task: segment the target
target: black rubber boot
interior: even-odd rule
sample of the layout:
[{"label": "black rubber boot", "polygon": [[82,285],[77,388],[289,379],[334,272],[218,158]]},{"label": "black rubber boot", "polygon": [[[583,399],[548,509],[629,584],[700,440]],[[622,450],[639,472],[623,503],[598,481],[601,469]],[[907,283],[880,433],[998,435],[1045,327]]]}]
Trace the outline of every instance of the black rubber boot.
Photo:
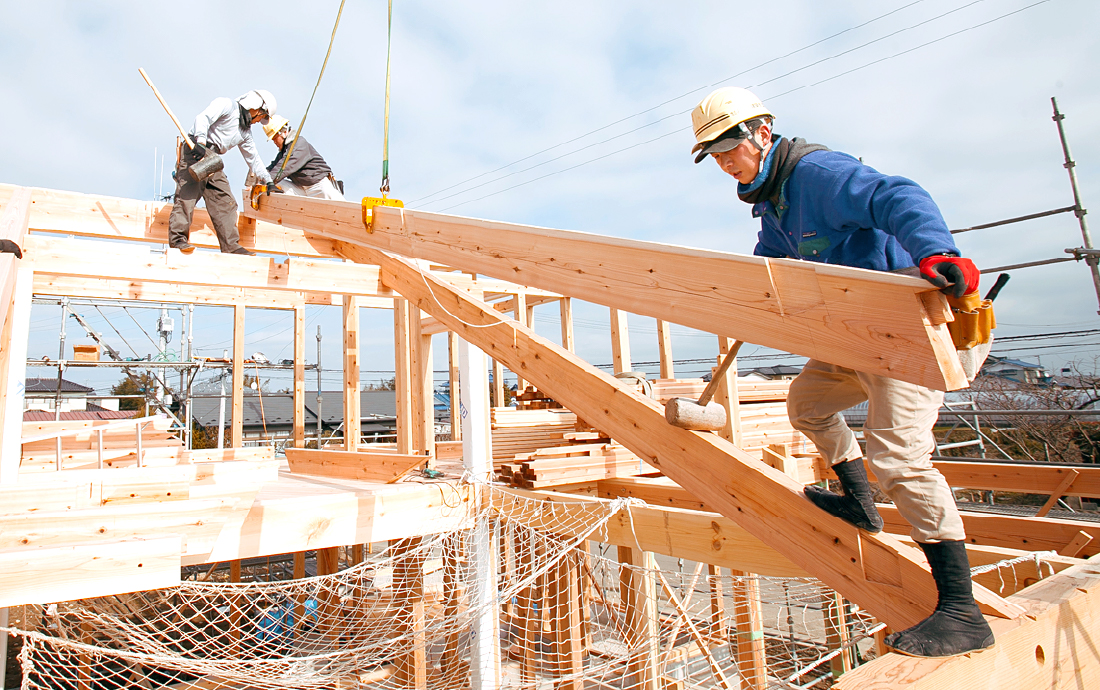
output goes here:
[{"label": "black rubber boot", "polygon": [[877,533],[883,530],[883,521],[874,504],[874,491],[868,481],[862,458],[839,463],[832,466],[840,481],[843,491],[842,496],[813,486],[806,486],[804,491],[806,496],[819,507],[827,512],[869,532]]},{"label": "black rubber boot", "polygon": [[886,637],[885,643],[897,651],[911,656],[928,657],[948,657],[988,648],[994,644],[994,635],[973,597],[971,576],[964,541],[944,541],[937,543],[919,543],[928,559],[939,594],[938,604],[933,614],[913,627]]}]

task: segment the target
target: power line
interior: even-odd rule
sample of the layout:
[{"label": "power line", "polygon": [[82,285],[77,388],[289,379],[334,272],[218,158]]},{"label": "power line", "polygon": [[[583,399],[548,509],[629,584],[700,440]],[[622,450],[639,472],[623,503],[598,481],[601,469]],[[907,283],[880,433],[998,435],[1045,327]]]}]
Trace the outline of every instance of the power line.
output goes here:
[{"label": "power line", "polygon": [[844,34],[869,25],[884,18],[925,1],[916,0],[910,3],[860,24],[853,26],[809,44],[787,54],[773,58],[743,71],[708,85],[698,87],[648,108],[610,123],[568,140],[544,149],[497,168],[472,177],[411,201],[410,206],[485,176],[499,172],[517,164],[566,145],[579,141],[592,135],[657,109],[703,90],[731,80],[772,63],[789,57]]},{"label": "power line", "polygon": [[[767,100],[774,101],[782,97],[806,88],[812,88],[828,82],[889,60],[896,58],[956,36],[982,27],[1051,1],[1052,0],[1040,0],[1034,3],[983,22],[959,30],[888,56],[880,58],[813,83],[803,85],[774,95],[768,96]],[[673,135],[684,132],[682,127],[667,133],[645,141],[636,143],[597,157],[557,171],[551,172],[533,179],[482,196],[457,203],[440,210],[442,212],[470,203],[483,200],[528,184],[596,162],[643,145],[650,144]],[[832,58],[825,58],[816,62],[761,83],[766,84]],[[983,0],[977,0],[951,12],[958,11]],[[657,122],[691,111],[689,110],[662,118]],[[449,196],[454,196],[484,185],[478,185]],[[571,154],[564,154],[552,160],[557,160]],[[839,54],[838,56],[850,52],[856,48]],[[506,175],[494,181],[510,176]],[[926,20],[923,24],[933,20]]]}]

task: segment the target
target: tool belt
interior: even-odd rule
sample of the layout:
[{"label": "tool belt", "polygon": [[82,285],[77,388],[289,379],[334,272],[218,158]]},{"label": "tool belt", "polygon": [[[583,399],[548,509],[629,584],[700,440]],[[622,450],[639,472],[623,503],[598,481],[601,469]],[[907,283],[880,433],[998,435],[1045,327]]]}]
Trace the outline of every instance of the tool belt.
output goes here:
[{"label": "tool belt", "polygon": [[961,351],[968,350],[977,345],[988,343],[991,337],[991,331],[997,326],[991,300],[981,298],[977,291],[958,298],[949,295],[947,300],[955,320],[948,323],[948,329],[951,334],[955,348]]}]

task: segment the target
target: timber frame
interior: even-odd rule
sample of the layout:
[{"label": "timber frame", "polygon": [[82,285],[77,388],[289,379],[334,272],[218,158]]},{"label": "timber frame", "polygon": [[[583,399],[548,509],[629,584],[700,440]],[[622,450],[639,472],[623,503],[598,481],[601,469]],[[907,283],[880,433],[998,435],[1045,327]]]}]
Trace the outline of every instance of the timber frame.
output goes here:
[{"label": "timber frame", "polygon": [[[393,483],[411,469],[454,457],[454,445],[436,444],[432,430],[431,335],[447,332],[454,392],[458,389],[457,338],[477,347],[493,359],[498,387],[504,366],[663,473],[663,478],[608,479],[573,488],[587,496],[554,491],[518,494],[570,505],[630,495],[651,504],[633,511],[629,540],[622,520],[612,522],[604,539],[620,548],[627,562],[649,563],[654,552],[747,573],[792,577],[812,575],[895,630],[928,616],[937,595],[927,564],[894,510],[882,507],[888,531],[872,536],[818,510],[801,495],[804,477],[742,449],[736,384],[718,394],[731,410],[729,429],[721,434],[686,431],[666,424],[660,404],[573,354],[572,298],[610,307],[617,372],[630,370],[627,312],[657,318],[663,377],[673,378],[669,323],[715,333],[726,353],[738,339],[946,390],[966,385],[946,328],[950,313],[942,296],[920,279],[796,261],[765,259],[378,206],[366,226],[360,204],[275,195],[259,197],[256,210],[245,200],[239,225],[243,247],[287,258],[149,252],[148,244],[166,244],[169,205],[0,184],[0,236],[21,244],[25,259],[0,254],[0,308],[4,336],[0,359],[0,443],[0,560],[0,606],[156,588],[179,581],[179,567],[420,536],[461,523],[471,497],[460,488],[457,503],[422,485]],[[11,377],[22,378],[30,294],[231,305],[234,309],[232,449],[218,456],[179,456],[165,466],[62,470],[64,475],[20,472],[20,430]],[[1038,663],[1016,687],[1056,687],[1042,666],[1070,664],[1085,688],[1100,678],[1100,655],[1093,641],[1100,632],[1100,529],[1090,522],[966,514],[972,565],[984,565],[1038,549],[1060,551],[1050,562],[1058,574],[1010,592],[989,577],[976,577],[976,597],[998,633],[998,648],[954,660],[909,660],[891,653],[850,673],[837,687],[887,687],[902,674],[916,687],[949,687],[962,680],[991,689],[1002,667]],[[359,307],[393,309],[398,421],[396,448],[367,453],[352,430],[339,454],[304,449],[304,316],[306,304],[343,307],[345,392],[358,391]],[[241,448],[243,334],[247,307],[294,310],[294,441],[289,470],[261,452]],[[1057,495],[1100,495],[1100,475],[1084,468],[1069,477],[1036,466],[1014,472],[984,464],[943,467],[953,483],[980,488],[1032,487]],[[561,344],[535,334],[531,326],[534,306],[557,302],[562,316]],[[207,218],[198,211],[190,240],[200,248],[218,247]],[[107,555],[114,567],[81,581],[92,554]],[[345,418],[358,420],[357,396],[345,394]],[[1047,662],[1038,662],[1028,640],[1041,638]],[[91,529],[109,516],[113,527],[105,534]],[[100,500],[74,502],[86,492]],[[819,467],[812,481],[829,475]]]}]

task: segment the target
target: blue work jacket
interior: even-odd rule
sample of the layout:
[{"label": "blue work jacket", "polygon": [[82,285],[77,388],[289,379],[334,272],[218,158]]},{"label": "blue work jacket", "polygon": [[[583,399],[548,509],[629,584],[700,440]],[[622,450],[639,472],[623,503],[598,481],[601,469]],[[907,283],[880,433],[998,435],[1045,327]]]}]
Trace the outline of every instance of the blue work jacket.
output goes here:
[{"label": "blue work jacket", "polygon": [[884,175],[847,154],[833,151],[815,151],[804,155],[782,186],[778,206],[768,201],[753,205],[752,215],[761,219],[762,227],[754,254],[767,257],[787,257],[882,271],[890,271],[911,267],[927,256],[958,251],[939,209],[926,191],[914,182],[904,177]]}]

